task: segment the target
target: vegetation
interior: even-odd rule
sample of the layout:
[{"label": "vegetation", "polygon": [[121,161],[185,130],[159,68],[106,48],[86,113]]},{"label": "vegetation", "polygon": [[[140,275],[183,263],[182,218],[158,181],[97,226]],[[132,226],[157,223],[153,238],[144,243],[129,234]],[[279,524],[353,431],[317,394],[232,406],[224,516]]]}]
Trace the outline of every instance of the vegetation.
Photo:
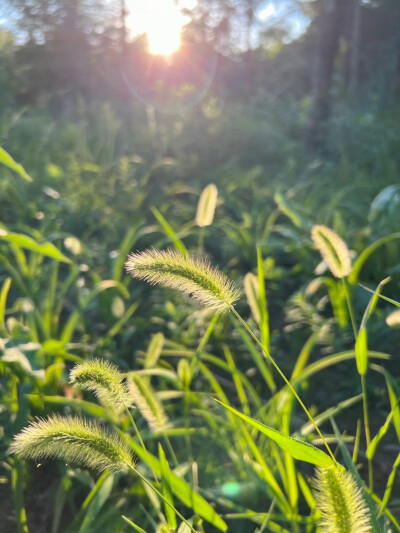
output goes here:
[{"label": "vegetation", "polygon": [[[84,0],[10,0],[1,8],[0,49],[0,523],[3,533],[240,532],[247,533],[400,532],[399,468],[400,417],[399,334],[399,167],[400,13],[397,0],[330,0],[273,2],[200,0],[189,10],[182,48],[168,60],[147,54],[145,37],[129,37],[124,3]],[[261,16],[268,3],[273,16]]]}]

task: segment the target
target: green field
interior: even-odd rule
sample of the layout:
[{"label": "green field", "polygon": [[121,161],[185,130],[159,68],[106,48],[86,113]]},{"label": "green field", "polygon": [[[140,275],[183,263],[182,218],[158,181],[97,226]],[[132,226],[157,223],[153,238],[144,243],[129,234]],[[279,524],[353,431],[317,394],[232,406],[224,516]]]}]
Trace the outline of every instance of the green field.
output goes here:
[{"label": "green field", "polygon": [[217,533],[352,533],[400,531],[400,378],[398,362],[400,339],[400,11],[397,1],[322,0],[269,2],[200,0],[189,9],[180,50],[167,58],[147,52],[145,35],[130,36],[121,3],[89,0],[8,0],[0,12],[0,533]]}]

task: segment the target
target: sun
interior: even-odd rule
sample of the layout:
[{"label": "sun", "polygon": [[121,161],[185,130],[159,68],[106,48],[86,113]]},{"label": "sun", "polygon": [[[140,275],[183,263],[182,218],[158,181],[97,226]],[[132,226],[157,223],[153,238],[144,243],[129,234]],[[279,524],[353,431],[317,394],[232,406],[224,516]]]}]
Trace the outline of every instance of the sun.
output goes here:
[{"label": "sun", "polygon": [[179,49],[181,42],[181,30],[187,20],[174,0],[132,0],[126,4],[130,12],[127,19],[127,26],[132,34],[146,34],[150,53],[156,55],[162,55],[167,56],[172,54]]}]

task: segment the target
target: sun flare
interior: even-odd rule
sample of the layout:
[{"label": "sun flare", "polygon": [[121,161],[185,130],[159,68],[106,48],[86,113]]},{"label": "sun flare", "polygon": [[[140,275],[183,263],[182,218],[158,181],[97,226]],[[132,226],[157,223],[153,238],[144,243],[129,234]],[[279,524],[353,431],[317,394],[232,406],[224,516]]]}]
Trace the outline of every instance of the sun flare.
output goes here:
[{"label": "sun flare", "polygon": [[174,0],[150,0],[135,2],[132,0],[130,4],[130,15],[127,20],[128,26],[132,33],[138,34],[142,33],[146,34],[150,53],[156,55],[171,55],[179,49],[181,42],[181,29],[187,20]]}]

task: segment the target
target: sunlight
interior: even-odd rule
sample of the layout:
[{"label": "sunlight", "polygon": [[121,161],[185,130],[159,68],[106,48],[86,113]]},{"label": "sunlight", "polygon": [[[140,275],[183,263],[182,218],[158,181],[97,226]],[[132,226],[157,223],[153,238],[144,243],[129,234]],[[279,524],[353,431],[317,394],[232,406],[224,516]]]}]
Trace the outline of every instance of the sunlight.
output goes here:
[{"label": "sunlight", "polygon": [[181,30],[186,21],[186,17],[182,13],[177,4],[172,0],[148,0],[145,2],[127,2],[130,9],[130,16],[128,15],[127,22],[128,28],[133,34],[146,33],[148,41],[150,54],[170,56],[179,49],[181,42]]}]

